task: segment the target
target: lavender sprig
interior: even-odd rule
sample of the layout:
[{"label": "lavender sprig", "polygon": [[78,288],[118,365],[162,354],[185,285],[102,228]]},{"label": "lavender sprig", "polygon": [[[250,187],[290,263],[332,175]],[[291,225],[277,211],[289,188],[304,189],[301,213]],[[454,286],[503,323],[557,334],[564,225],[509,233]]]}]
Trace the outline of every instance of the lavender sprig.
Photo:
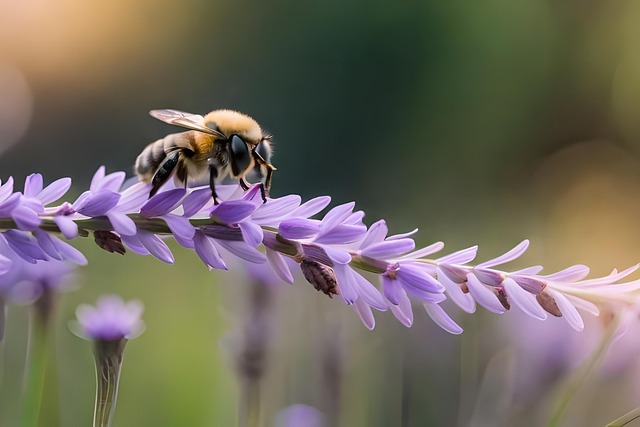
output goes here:
[{"label": "lavender sprig", "polygon": [[579,309],[597,316],[603,304],[631,305],[639,298],[640,280],[621,282],[640,265],[599,278],[587,279],[589,268],[579,264],[553,274],[541,275],[542,267],[536,266],[511,272],[497,267],[520,257],[530,244],[525,240],[501,256],[475,265],[470,264],[476,257],[477,245],[440,257],[433,257],[445,247],[441,242],[417,249],[413,236],[416,231],[391,236],[383,219],[368,227],[363,223],[364,212],[354,210],[355,204],[349,203],[333,207],[320,219],[312,218],[330,204],[329,196],[315,198],[303,203],[298,195],[290,195],[262,202],[259,183],[245,192],[238,186],[220,186],[218,192],[221,203],[214,205],[208,188],[179,189],[168,186],[149,200],[149,184],[137,183],[124,188],[124,172],[106,174],[102,166],[94,176],[90,188],[75,201],[53,206],[47,206],[66,193],[72,182],[66,177],[45,187],[39,174],[28,176],[23,192],[14,192],[12,178],[0,187],[0,240],[0,274],[4,274],[17,258],[33,263],[65,258],[82,264],[87,262],[81,253],[54,234],[60,232],[68,239],[93,233],[99,245],[108,250],[123,253],[125,248],[142,255],[152,255],[169,264],[175,260],[163,237],[173,236],[180,245],[195,252],[210,269],[228,269],[225,259],[236,257],[250,263],[267,264],[284,282],[293,283],[294,276],[289,258],[297,263],[305,278],[318,290],[341,299],[355,310],[367,328],[374,329],[375,323],[372,309],[391,312],[403,325],[410,327],[413,321],[412,300],[421,303],[429,316],[446,331],[457,334],[463,330],[441,306],[449,298],[465,312],[474,313],[477,304],[499,315],[514,307],[537,319],[545,319],[548,314],[564,318],[576,331],[585,328]]}]

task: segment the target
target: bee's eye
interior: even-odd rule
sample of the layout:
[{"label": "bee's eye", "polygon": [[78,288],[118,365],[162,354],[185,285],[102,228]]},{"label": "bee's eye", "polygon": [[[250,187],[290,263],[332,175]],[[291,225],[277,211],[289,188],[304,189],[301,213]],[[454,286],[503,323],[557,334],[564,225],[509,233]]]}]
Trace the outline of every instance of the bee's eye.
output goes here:
[{"label": "bee's eye", "polygon": [[271,148],[269,142],[265,140],[261,140],[258,144],[255,149],[255,152],[263,159],[264,159],[268,164],[271,156]]},{"label": "bee's eye", "polygon": [[238,176],[249,168],[251,161],[247,144],[237,135],[233,135],[230,142],[230,151],[231,157],[230,162],[232,169],[233,175]]}]

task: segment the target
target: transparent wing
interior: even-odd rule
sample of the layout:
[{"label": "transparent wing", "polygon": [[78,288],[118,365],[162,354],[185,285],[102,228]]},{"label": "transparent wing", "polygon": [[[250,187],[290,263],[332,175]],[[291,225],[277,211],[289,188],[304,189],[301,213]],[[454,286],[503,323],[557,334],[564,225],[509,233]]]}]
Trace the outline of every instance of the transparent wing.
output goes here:
[{"label": "transparent wing", "polygon": [[153,117],[166,123],[183,127],[205,133],[217,136],[221,138],[226,138],[223,134],[213,129],[207,127],[204,122],[204,117],[200,115],[169,109],[161,109],[159,110],[152,110],[148,113]]}]

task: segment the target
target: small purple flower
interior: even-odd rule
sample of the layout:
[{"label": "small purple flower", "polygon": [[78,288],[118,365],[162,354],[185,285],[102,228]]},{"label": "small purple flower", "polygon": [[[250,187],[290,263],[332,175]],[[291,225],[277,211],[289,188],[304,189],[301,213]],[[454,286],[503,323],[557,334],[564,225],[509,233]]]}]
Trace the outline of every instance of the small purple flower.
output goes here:
[{"label": "small purple flower", "polygon": [[141,334],[144,329],[144,324],[141,319],[143,308],[142,303],[136,300],[125,302],[119,297],[114,295],[107,295],[99,298],[95,307],[84,304],[79,306],[76,311],[76,316],[84,336],[89,339],[97,341],[111,341],[134,338]]},{"label": "small purple flower", "polygon": [[303,404],[294,404],[283,409],[277,414],[275,422],[275,427],[325,427],[327,424],[327,420],[325,415],[317,409],[311,406]]}]

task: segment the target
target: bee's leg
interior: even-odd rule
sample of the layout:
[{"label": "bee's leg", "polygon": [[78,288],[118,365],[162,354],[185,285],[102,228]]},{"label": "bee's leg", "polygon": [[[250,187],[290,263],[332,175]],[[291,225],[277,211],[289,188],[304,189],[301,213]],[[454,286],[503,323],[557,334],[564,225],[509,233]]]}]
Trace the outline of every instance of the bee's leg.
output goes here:
[{"label": "bee's leg", "polygon": [[266,193],[266,197],[268,197],[270,192],[272,177],[273,172],[276,168],[269,164],[266,164],[265,166],[267,170],[266,175],[264,182],[264,192]]},{"label": "bee's leg", "polygon": [[261,195],[264,203],[266,203],[269,193],[271,185],[272,175],[273,171],[277,169],[266,161],[264,157],[254,148],[253,153],[252,152],[255,162],[260,166],[261,172],[263,167],[267,170],[263,183],[261,190]]},{"label": "bee's leg", "polygon": [[153,177],[151,182],[152,186],[150,193],[150,197],[154,196],[157,192],[166,182],[170,177],[175,168],[179,161],[180,157],[180,151],[174,151],[173,153],[169,154],[159,167]]},{"label": "bee's leg", "polygon": [[217,194],[215,188],[215,180],[218,176],[218,172],[216,167],[212,165],[209,166],[210,172],[210,178],[209,182],[212,195],[214,201],[214,205],[218,205],[219,203],[217,198]]},{"label": "bee's leg", "polygon": [[250,184],[243,178],[245,177],[241,177],[240,179],[239,177],[239,183],[243,190],[246,191],[250,188]]}]

